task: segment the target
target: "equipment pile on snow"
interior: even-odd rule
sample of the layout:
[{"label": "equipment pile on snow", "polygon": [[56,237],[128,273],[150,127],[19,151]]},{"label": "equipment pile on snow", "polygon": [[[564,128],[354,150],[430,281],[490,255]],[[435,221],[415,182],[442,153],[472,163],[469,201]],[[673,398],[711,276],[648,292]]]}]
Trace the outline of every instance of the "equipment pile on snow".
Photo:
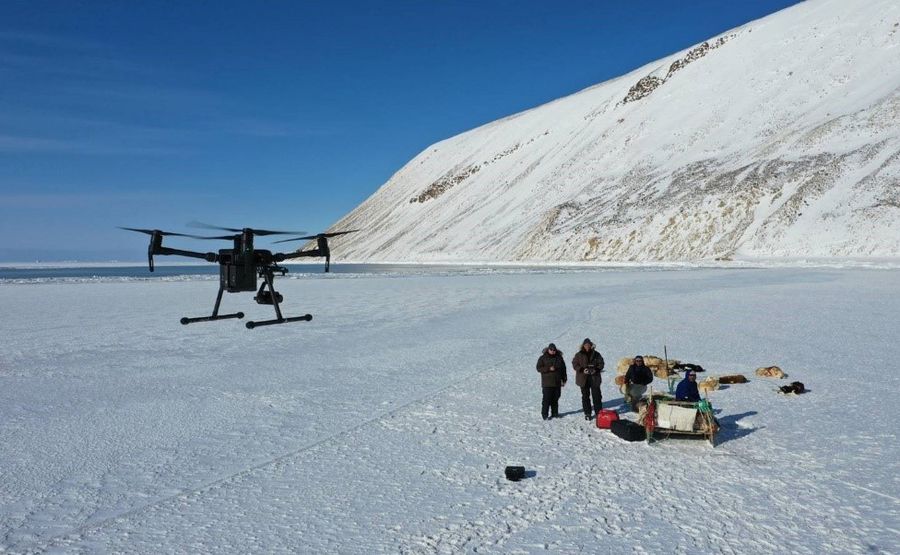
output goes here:
[{"label": "equipment pile on snow", "polygon": [[[665,359],[650,355],[643,355],[643,360],[657,378],[667,380],[670,393],[676,393],[677,397],[663,392],[650,390],[648,398],[638,400],[634,408],[638,412],[636,422],[620,417],[615,411],[603,410],[596,415],[597,428],[609,429],[617,436],[627,441],[652,440],[674,436],[700,437],[707,439],[711,445],[715,446],[719,425],[710,402],[706,396],[709,392],[718,390],[722,384],[743,384],[749,381],[742,373],[719,376],[710,375],[701,381],[696,381],[695,373],[705,371],[700,365]],[[685,371],[684,384],[690,377],[691,383],[696,382],[694,398],[680,392],[673,389],[674,382],[672,377],[679,371]],[[615,384],[625,394],[626,374],[636,358],[627,357],[618,360]],[[757,369],[755,375],[783,379],[786,375],[777,365]],[[794,382],[777,390],[784,394],[800,394],[806,390],[802,382]],[[698,401],[696,391],[704,394]]]}]

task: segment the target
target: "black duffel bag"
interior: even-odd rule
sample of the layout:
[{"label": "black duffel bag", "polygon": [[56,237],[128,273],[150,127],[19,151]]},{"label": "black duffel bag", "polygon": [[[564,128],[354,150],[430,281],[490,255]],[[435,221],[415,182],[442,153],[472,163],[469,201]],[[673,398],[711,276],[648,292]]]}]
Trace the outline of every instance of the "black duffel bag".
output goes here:
[{"label": "black duffel bag", "polygon": [[642,441],[646,439],[646,432],[644,426],[641,425],[629,420],[621,419],[616,421],[612,422],[610,429],[612,433],[624,440],[632,442],[637,441]]}]

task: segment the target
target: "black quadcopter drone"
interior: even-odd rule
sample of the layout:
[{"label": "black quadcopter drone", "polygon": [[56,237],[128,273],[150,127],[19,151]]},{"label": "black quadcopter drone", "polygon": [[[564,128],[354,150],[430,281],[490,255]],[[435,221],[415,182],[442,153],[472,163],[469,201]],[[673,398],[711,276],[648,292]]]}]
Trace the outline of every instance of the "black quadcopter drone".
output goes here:
[{"label": "black quadcopter drone", "polygon": [[[154,255],[175,255],[201,259],[211,262],[218,262],[220,269],[220,283],[212,315],[192,318],[184,317],[180,320],[183,325],[192,323],[245,317],[244,313],[218,314],[223,292],[231,293],[256,291],[255,301],[259,304],[268,304],[274,307],[276,319],[260,321],[247,321],[246,326],[249,330],[255,327],[299,321],[309,321],[313,318],[310,314],[294,317],[283,318],[279,305],[284,299],[274,288],[274,277],[277,272],[284,276],[289,270],[277,264],[286,260],[304,257],[322,257],[326,259],[325,272],[329,272],[331,253],[328,244],[328,238],[358,231],[354,230],[325,233],[288,239],[276,242],[317,240],[317,248],[305,251],[299,250],[287,253],[274,253],[268,250],[254,248],[254,236],[283,235],[295,235],[307,233],[302,231],[275,231],[246,228],[238,229],[213,226],[196,222],[188,225],[232,232],[228,235],[210,237],[163,231],[155,229],[119,228],[150,235],[148,253],[149,271],[154,271]],[[233,241],[233,248],[204,253],[164,247],[162,243],[165,236],[187,237],[196,239]],[[258,278],[263,280],[257,289]]]}]

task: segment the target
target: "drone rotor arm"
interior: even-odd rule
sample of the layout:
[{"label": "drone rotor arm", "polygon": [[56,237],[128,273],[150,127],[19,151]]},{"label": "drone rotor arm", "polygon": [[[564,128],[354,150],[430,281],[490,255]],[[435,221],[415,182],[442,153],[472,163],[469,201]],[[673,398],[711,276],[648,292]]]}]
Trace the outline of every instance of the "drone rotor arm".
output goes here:
[{"label": "drone rotor arm", "polygon": [[145,234],[150,236],[150,240],[148,248],[148,263],[149,271],[153,272],[155,270],[154,259],[154,255],[175,255],[203,259],[209,262],[214,262],[218,261],[218,255],[211,252],[204,253],[171,248],[162,246],[163,238],[168,236],[185,237],[197,239],[233,239],[233,236],[213,237],[199,236],[174,232],[170,232],[156,229],[150,229],[123,227],[118,227],[121,229]]},{"label": "drone rotor arm", "polygon": [[289,253],[276,253],[272,256],[279,262],[289,259],[299,258],[306,257],[320,257],[324,255],[317,249],[306,251],[297,251]]},{"label": "drone rotor arm", "polygon": [[171,255],[182,256],[192,258],[202,259],[208,262],[217,262],[219,259],[219,255],[212,252],[208,252],[204,253],[195,251],[190,251],[159,246],[152,254],[161,255]]}]

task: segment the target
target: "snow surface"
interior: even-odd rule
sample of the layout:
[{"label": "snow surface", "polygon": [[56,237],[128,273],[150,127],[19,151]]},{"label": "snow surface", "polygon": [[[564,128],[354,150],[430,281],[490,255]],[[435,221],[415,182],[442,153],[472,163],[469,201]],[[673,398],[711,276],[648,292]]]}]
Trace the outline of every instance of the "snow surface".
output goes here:
[{"label": "snow surface", "polygon": [[[4,306],[0,355],[0,552],[230,553],[530,553],[534,552],[687,553],[900,553],[900,449],[897,444],[900,277],[898,270],[796,269],[620,269],[542,272],[498,271],[468,275],[374,275],[345,279],[299,279],[279,281],[287,315],[312,312],[314,321],[247,331],[237,320],[181,326],[178,317],[209,313],[215,285],[203,280],[0,285],[0,306]],[[622,356],[660,353],[666,343],[670,356],[701,364],[714,374],[742,372],[752,381],[711,393],[723,429],[716,449],[701,441],[671,440],[652,445],[625,443],[580,418],[580,398],[571,380],[560,401],[564,418],[544,423],[539,417],[540,387],[534,364],[542,346],[555,340],[569,360],[585,335],[594,339],[610,367]],[[753,377],[755,367],[777,364],[811,392],[788,398],[773,392],[780,382]],[[243,310],[255,320],[270,314],[246,295],[226,295],[223,310]],[[524,464],[531,477],[516,484],[502,478],[505,464]],[[622,404],[608,371],[603,389],[608,408]]]},{"label": "snow surface", "polygon": [[539,107],[491,123],[428,147],[391,177],[376,193],[334,225],[333,230],[362,228],[365,232],[333,239],[334,254],[344,260],[409,262],[634,260],[639,261],[798,257],[900,257],[900,50],[900,3],[895,0],[809,0],[637,69],[631,73]]}]

